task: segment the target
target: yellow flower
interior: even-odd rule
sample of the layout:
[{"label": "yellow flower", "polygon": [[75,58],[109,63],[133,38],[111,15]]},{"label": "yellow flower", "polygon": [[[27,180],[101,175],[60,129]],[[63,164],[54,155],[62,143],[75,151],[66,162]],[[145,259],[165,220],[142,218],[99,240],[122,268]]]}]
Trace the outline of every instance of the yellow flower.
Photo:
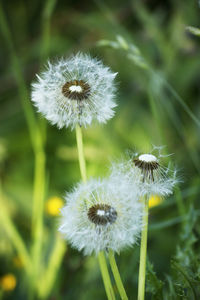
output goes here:
[{"label": "yellow flower", "polygon": [[15,289],[17,282],[16,278],[13,274],[9,273],[0,278],[0,286],[1,286],[3,290],[7,291],[11,291]]},{"label": "yellow flower", "polygon": [[154,195],[152,195],[149,200],[149,208],[151,208],[160,204],[164,201],[163,200],[160,196]]},{"label": "yellow flower", "polygon": [[52,216],[58,216],[60,212],[60,208],[62,208],[64,204],[63,200],[59,197],[55,196],[50,198],[49,198],[47,202],[46,203],[46,210],[47,214],[51,215]]}]

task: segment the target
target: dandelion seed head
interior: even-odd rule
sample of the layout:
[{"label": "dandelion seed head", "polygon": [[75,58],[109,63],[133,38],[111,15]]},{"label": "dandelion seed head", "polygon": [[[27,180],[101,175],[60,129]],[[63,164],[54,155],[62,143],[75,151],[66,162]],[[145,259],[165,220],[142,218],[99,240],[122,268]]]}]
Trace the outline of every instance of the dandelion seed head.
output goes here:
[{"label": "dandelion seed head", "polygon": [[72,100],[75,100],[80,101],[88,98],[90,94],[90,87],[87,83],[82,80],[76,80],[68,82],[67,82],[63,85],[62,90],[63,95],[68,98]]},{"label": "dandelion seed head", "polygon": [[132,181],[133,186],[139,185],[140,196],[147,195],[152,195],[165,196],[169,195],[173,193],[173,189],[179,180],[178,181],[177,175],[177,171],[170,168],[169,166],[167,167],[162,166],[160,162],[161,158],[165,156],[161,154],[161,147],[154,147],[152,151],[158,153],[154,154],[143,154],[133,153],[128,155],[131,157],[123,159],[119,162],[113,164],[111,170],[112,176],[126,176],[126,180],[129,182],[130,186]]},{"label": "dandelion seed head", "polygon": [[119,253],[124,248],[132,245],[136,243],[142,226],[142,209],[137,192],[131,191],[127,188],[125,181],[121,177],[121,185],[117,182],[115,177],[101,180],[99,179],[90,179],[86,184],[82,183],[76,186],[72,192],[67,194],[65,207],[61,211],[62,216],[59,230],[70,243],[74,247],[80,251],[83,250],[86,255],[90,255],[92,252],[98,254],[99,251],[110,249]]},{"label": "dandelion seed head", "polygon": [[116,107],[115,99],[116,89],[114,81],[116,75],[109,68],[104,66],[101,61],[84,54],[79,53],[67,59],[62,59],[54,63],[48,63],[46,70],[39,75],[37,75],[37,82],[33,83],[32,88],[32,100],[40,113],[53,124],[56,124],[59,128],[68,127],[75,128],[77,124],[86,127],[94,121],[101,123],[104,123],[114,116],[114,107]]},{"label": "dandelion seed head", "polygon": [[139,157],[133,160],[134,163],[136,167],[140,168],[143,175],[143,181],[150,180],[154,181],[154,170],[158,169],[159,167],[158,159],[153,155],[151,154],[141,154],[143,155],[139,155]]},{"label": "dandelion seed head", "polygon": [[148,163],[155,162],[159,161],[158,160],[154,155],[150,154],[143,154],[139,155],[138,159],[141,161]]},{"label": "dandelion seed head", "polygon": [[105,204],[97,204],[89,208],[88,213],[88,217],[90,221],[97,225],[106,225],[109,223],[111,224],[115,222],[117,218],[117,212],[114,208],[109,205]]}]

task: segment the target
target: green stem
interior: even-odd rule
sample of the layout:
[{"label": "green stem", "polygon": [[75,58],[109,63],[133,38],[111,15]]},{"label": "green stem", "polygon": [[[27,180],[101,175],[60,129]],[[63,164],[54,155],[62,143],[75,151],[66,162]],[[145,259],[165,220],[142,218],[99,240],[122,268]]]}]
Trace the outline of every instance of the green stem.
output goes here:
[{"label": "green stem", "polygon": [[4,292],[3,294],[3,289],[0,288],[0,300],[4,299],[3,298]]},{"label": "green stem", "polygon": [[110,264],[115,280],[118,290],[122,300],[128,300],[128,298],[124,287],[121,279],[120,275],[115,259],[114,254],[112,250],[109,250],[109,256],[108,254]]},{"label": "green stem", "polygon": [[36,153],[35,160],[35,170],[34,183],[33,204],[33,217],[32,221],[33,239],[33,256],[35,275],[37,279],[37,274],[40,267],[40,258],[42,249],[43,235],[43,212],[44,208],[45,188],[45,155],[42,149],[41,149]]},{"label": "green stem", "polygon": [[46,0],[42,15],[42,27],[41,46],[41,63],[43,63],[48,57],[50,41],[50,23],[51,17],[55,7],[57,0]]},{"label": "green stem", "polygon": [[11,64],[12,70],[15,80],[17,84],[19,94],[24,113],[28,127],[31,140],[33,148],[35,148],[35,131],[39,129],[38,128],[36,120],[29,97],[29,93],[27,89],[22,70],[20,66],[20,62],[15,50],[13,43],[13,39],[11,35],[3,9],[1,3],[0,6],[0,27],[7,47],[10,55]]},{"label": "green stem", "polygon": [[14,246],[18,253],[20,258],[21,258],[25,269],[28,275],[30,275],[31,267],[32,269],[32,264],[31,259],[25,244],[14,223],[9,215],[4,203],[8,202],[7,201],[6,197],[4,195],[1,180],[0,183],[0,208],[1,206],[0,213],[0,217],[1,225],[5,230]]},{"label": "green stem", "polygon": [[[20,61],[13,44],[13,40],[1,5],[0,6],[0,22],[2,33],[3,33],[8,50],[10,53],[11,64],[13,71],[14,76],[18,87],[19,95],[28,127],[32,145],[35,157],[34,175],[33,206],[32,227],[34,240],[33,243],[33,259],[32,270],[30,267],[28,271],[32,272],[33,278],[36,279],[38,271],[41,250],[43,221],[43,204],[44,198],[45,174],[45,155],[43,149],[44,148],[42,135],[34,114],[31,103],[29,99],[29,93],[24,78],[22,69],[20,65]],[[16,235],[15,228],[10,227],[10,234]],[[34,288],[34,281],[31,288],[31,296]]]},{"label": "green stem", "polygon": [[33,205],[32,224],[32,228],[33,238],[38,230],[39,223],[41,223],[41,220],[39,221],[41,218],[41,211],[43,210],[43,206],[45,189],[45,154],[43,150],[43,145],[39,144],[35,153],[35,161],[33,189]]},{"label": "green stem", "polygon": [[1,200],[1,204],[0,215],[1,225],[4,229],[9,237],[18,253],[20,258],[21,258],[25,269],[28,275],[30,275],[30,272],[32,268],[32,263],[28,252],[23,240],[15,226],[7,211],[3,206],[3,204]]},{"label": "green stem", "polygon": [[106,262],[105,256],[103,251],[101,251],[100,253],[99,251],[98,257],[100,268],[104,284],[104,285],[108,300],[112,300],[116,298],[115,297],[114,293],[110,279],[110,278]]},{"label": "green stem", "polygon": [[66,249],[66,245],[65,241],[61,238],[59,233],[57,233],[54,247],[52,252],[47,266],[42,274],[42,278],[41,276],[38,281],[38,285],[39,295],[41,299],[46,299],[49,295],[52,287],[55,281],[56,277]]},{"label": "green stem", "polygon": [[[108,299],[111,300],[115,299],[115,297],[111,282],[107,266],[105,257],[103,252],[100,252],[98,256],[101,272],[105,288]],[[79,164],[82,181],[86,183],[87,179],[86,169],[86,165],[85,161],[83,145],[82,131],[80,126],[78,124],[76,127],[76,137],[78,154]]]},{"label": "green stem", "polygon": [[[44,148],[44,142],[46,134],[46,127],[43,119],[40,123],[41,131],[43,128],[43,141],[41,138],[41,133],[35,133],[35,140],[36,138],[35,145],[36,143],[35,152],[35,171],[34,180],[33,203],[33,207],[32,228],[33,236],[37,238],[39,234],[39,239],[41,241],[42,230],[43,224],[42,217],[43,219],[44,196],[45,190],[45,154],[43,150]],[[46,0],[42,15],[42,27],[41,50],[41,61],[47,58],[49,46],[50,24],[50,21],[53,10],[57,0]],[[35,249],[38,248],[38,249],[34,251],[39,252],[39,241],[37,243],[35,240]]]},{"label": "green stem", "polygon": [[[42,222],[41,221],[41,210],[43,209],[44,181],[45,157],[43,150],[43,145],[41,133],[36,121],[32,108],[30,101],[28,100],[29,96],[20,66],[19,58],[16,53],[13,45],[12,38],[2,7],[0,5],[0,21],[1,27],[7,46],[9,50],[12,64],[13,68],[13,73],[15,77],[18,86],[19,92],[20,97],[24,111],[30,134],[35,156],[35,168],[34,183],[33,200],[34,204],[33,211],[33,220],[32,229],[37,224],[34,230],[35,241],[39,235],[40,240],[41,233],[40,230]],[[37,248],[35,245],[35,249],[39,248],[38,247],[38,241],[37,244]],[[36,249],[35,252],[39,252]]]},{"label": "green stem", "polygon": [[[45,175],[45,154],[43,150],[44,148],[44,142],[46,134],[46,127],[43,119],[40,123],[41,131],[43,128],[43,141],[41,138],[41,133],[36,133],[35,136],[36,141],[35,154],[35,170],[34,181],[33,204],[33,209],[32,228],[33,234],[37,237],[37,232],[41,231],[44,200],[45,183],[44,179]],[[56,4],[56,0],[46,0],[42,14],[42,25],[41,48],[41,60],[42,64],[47,57],[49,51],[50,35],[50,22],[53,11]]]},{"label": "green stem", "polygon": [[138,287],[138,300],[144,300],[145,294],[145,287],[146,269],[146,265],[147,247],[147,242],[148,224],[148,200],[146,196],[145,196],[143,200],[143,227],[141,237],[140,256],[139,276]]},{"label": "green stem", "polygon": [[[39,123],[40,132],[35,133],[36,144],[35,151],[35,161],[33,197],[33,208],[32,223],[33,245],[33,249],[34,273],[36,284],[37,284],[38,277],[40,274],[41,266],[40,262],[42,253],[43,235],[44,208],[45,192],[46,185],[45,176],[45,165],[46,159],[44,150],[44,146],[46,138],[46,123],[43,118]],[[51,17],[57,0],[46,0],[44,4],[44,8],[42,12],[41,45],[41,55],[40,62],[42,63],[47,58],[49,50],[50,38],[50,23]],[[53,280],[49,280],[48,288],[50,289],[50,284],[53,284]],[[54,254],[53,252],[51,263],[54,258]],[[56,246],[54,249],[59,250]]]},{"label": "green stem", "polygon": [[78,153],[79,164],[81,175],[83,182],[85,182],[87,181],[86,168],[85,158],[84,155],[83,144],[82,131],[80,126],[78,124],[76,127],[76,137]]},{"label": "green stem", "polygon": [[[64,249],[63,243],[56,238],[55,245],[52,252],[48,262],[48,266],[43,269],[42,260],[41,262],[42,254],[43,237],[44,219],[44,206],[45,196],[46,182],[45,165],[46,159],[44,149],[46,138],[46,120],[42,119],[39,123],[40,132],[35,134],[36,143],[35,152],[34,189],[33,187],[33,208],[32,223],[33,245],[32,252],[34,264],[34,284],[37,289],[37,292],[43,294],[41,295],[44,299],[49,293],[54,283],[56,275],[64,254],[63,247]],[[46,60],[48,55],[50,42],[50,23],[51,17],[57,0],[46,0],[44,4],[44,8],[42,13],[41,44],[41,52],[40,63],[42,64],[44,60]],[[45,278],[45,284],[43,283],[42,279]],[[48,274],[46,271],[47,268]],[[40,290],[41,287],[42,293]]]}]

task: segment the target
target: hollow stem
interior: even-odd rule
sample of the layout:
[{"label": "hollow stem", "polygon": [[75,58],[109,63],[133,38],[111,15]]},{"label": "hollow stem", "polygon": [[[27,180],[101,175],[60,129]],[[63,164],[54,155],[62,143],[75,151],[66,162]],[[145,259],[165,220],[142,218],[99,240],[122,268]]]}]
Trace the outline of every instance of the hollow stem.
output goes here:
[{"label": "hollow stem", "polygon": [[146,267],[146,263],[147,247],[147,243],[148,223],[148,199],[146,196],[142,199],[143,203],[143,227],[141,236],[140,255],[139,275],[138,288],[138,300],[144,300],[145,294],[145,287]]},{"label": "hollow stem", "polygon": [[[102,276],[106,292],[107,296],[109,300],[114,300],[115,298],[114,292],[112,286],[108,270],[106,261],[105,256],[103,251],[102,251],[98,254],[98,258],[100,266]],[[80,126],[78,124],[76,127],[76,137],[78,154],[79,164],[82,181],[85,182],[87,181],[86,167],[86,164],[84,154],[83,144],[82,131]]]},{"label": "hollow stem", "polygon": [[110,279],[110,278],[106,262],[105,256],[103,251],[100,251],[98,255],[98,259],[102,276],[106,293],[107,295],[108,300],[112,300],[116,298],[115,297],[114,293]]},{"label": "hollow stem", "polygon": [[113,274],[115,280],[120,296],[122,300],[128,300],[128,296],[127,295],[121,279],[121,278],[116,262],[113,251],[111,250],[109,250],[109,256],[108,254],[110,264]]},{"label": "hollow stem", "polygon": [[85,182],[87,181],[86,168],[85,158],[84,155],[83,144],[82,131],[80,126],[78,124],[76,127],[76,137],[77,145],[78,155],[80,171],[83,182]]}]

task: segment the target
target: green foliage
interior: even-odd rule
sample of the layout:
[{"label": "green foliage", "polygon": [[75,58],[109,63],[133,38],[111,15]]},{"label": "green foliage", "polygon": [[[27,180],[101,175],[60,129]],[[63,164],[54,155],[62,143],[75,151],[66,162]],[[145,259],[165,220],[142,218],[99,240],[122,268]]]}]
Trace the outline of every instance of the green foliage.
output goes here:
[{"label": "green foliage", "polygon": [[156,300],[161,299],[162,299],[162,295],[163,283],[160,279],[159,280],[153,268],[153,264],[148,261],[150,260],[147,260],[147,282],[146,291],[152,294],[152,299]]},{"label": "green foliage", "polygon": [[200,245],[199,238],[199,225],[197,221],[199,213],[195,211],[193,207],[190,207],[189,211],[187,216],[188,220],[184,222],[181,234],[180,235],[180,241],[177,247],[176,255],[174,259],[171,263],[171,265],[173,272],[174,280],[177,280],[181,288],[181,292],[185,298],[198,299],[200,291],[199,278]]},{"label": "green foliage", "polygon": [[165,278],[164,282],[157,278],[156,274],[153,269],[153,265],[148,261],[147,268],[147,291],[152,294],[152,299],[193,299],[197,300],[200,294],[199,274],[200,248],[200,244],[198,236],[199,229],[198,218],[199,212],[195,211],[191,206],[187,215],[187,220],[184,221],[177,245],[176,255],[174,257],[171,261],[171,270],[170,274],[165,274],[164,278]]}]

